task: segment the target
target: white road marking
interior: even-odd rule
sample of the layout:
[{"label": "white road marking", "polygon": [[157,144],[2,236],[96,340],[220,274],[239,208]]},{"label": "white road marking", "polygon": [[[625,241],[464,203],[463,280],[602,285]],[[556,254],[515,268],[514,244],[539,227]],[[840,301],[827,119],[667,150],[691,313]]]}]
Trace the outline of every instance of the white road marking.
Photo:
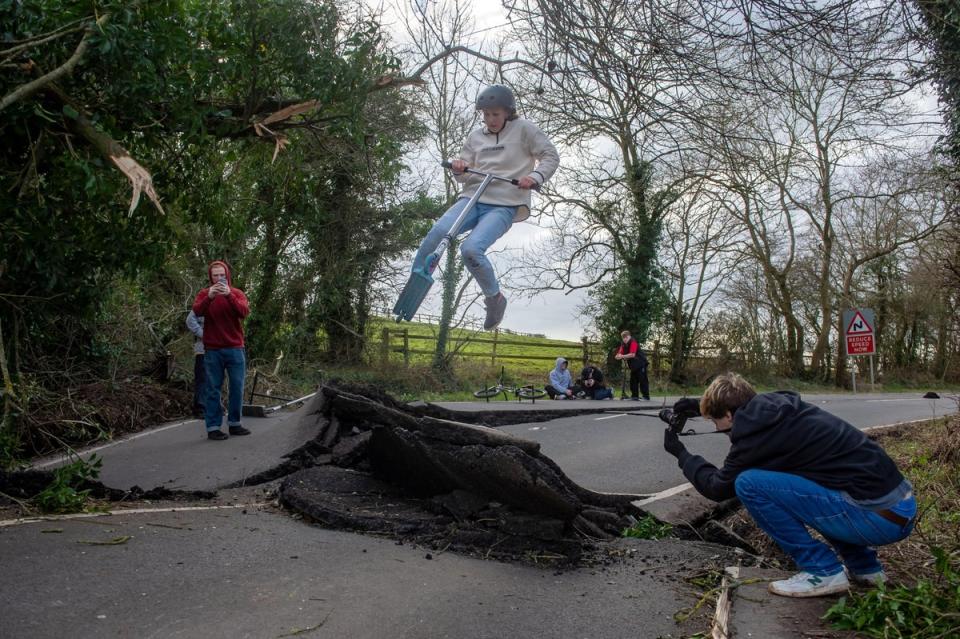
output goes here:
[{"label": "white road marking", "polygon": [[251,504],[240,504],[208,506],[166,507],[152,508],[122,509],[103,512],[80,513],[61,515],[42,516],[7,520],[0,520],[0,528],[20,525],[29,523],[63,521],[77,519],[82,519],[111,516],[174,512],[181,512],[253,508],[268,505],[265,501]]},{"label": "white road marking", "polygon": [[686,483],[662,491],[644,499],[631,502],[635,506],[641,507],[653,502],[668,498],[685,491],[693,488],[692,484]]},{"label": "white road marking", "polygon": [[616,418],[625,416],[627,414],[623,413],[625,414],[617,414],[599,418],[595,418],[594,421],[599,421]]}]

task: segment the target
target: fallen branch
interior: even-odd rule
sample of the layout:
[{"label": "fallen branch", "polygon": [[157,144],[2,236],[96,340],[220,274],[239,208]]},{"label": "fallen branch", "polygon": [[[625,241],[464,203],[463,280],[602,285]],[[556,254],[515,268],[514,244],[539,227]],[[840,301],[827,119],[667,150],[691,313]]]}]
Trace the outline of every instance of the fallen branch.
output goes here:
[{"label": "fallen branch", "polygon": [[80,540],[76,542],[79,544],[97,546],[108,546],[121,545],[126,543],[133,537],[129,535],[125,535],[123,536],[119,536],[107,541],[100,541]]}]

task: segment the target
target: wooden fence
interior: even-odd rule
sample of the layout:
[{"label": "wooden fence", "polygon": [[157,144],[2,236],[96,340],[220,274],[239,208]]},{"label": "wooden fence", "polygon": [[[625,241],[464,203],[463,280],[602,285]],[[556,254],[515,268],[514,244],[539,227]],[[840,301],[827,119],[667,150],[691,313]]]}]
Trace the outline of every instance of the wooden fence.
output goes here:
[{"label": "wooden fence", "polygon": [[[452,340],[450,350],[456,352],[457,357],[485,358],[490,360],[491,365],[495,365],[498,360],[513,360],[555,361],[557,355],[514,354],[498,352],[498,346],[520,346],[535,349],[556,348],[568,353],[572,350],[579,350],[580,358],[584,365],[600,352],[600,344],[583,339],[579,342],[544,340],[534,342],[520,339],[505,339],[498,328],[492,334],[492,338],[482,337]],[[383,328],[381,333],[380,352],[380,362],[385,365],[389,362],[391,353],[401,353],[405,367],[410,365],[410,355],[434,355],[433,349],[415,347],[410,343],[419,341],[436,342],[436,337],[432,335],[413,335],[406,329]],[[477,344],[490,345],[489,350],[475,351],[467,351],[461,348],[467,344]]]},{"label": "wooden fence", "polygon": [[[599,365],[611,379],[619,379],[620,373],[619,368],[600,344],[584,338],[579,341],[544,340],[532,341],[520,338],[515,334],[504,335],[500,330],[496,330],[488,337],[469,337],[458,339],[451,338],[449,351],[456,351],[456,357],[486,359],[495,367],[499,361],[520,360],[554,362],[558,352],[573,360],[573,352],[577,352],[581,364],[585,365],[589,362]],[[433,343],[436,339],[435,335],[412,334],[407,328],[382,328],[379,349],[380,363],[385,366],[391,362],[391,356],[399,354],[405,366],[409,366],[412,356],[434,356]],[[746,364],[742,355],[737,353],[720,354],[711,349],[702,349],[692,353],[687,362],[691,370],[717,372],[721,369],[742,370]],[[669,353],[662,350],[659,341],[654,341],[652,345],[644,345],[643,349],[649,359],[649,375],[652,380],[666,378],[670,372],[671,359]],[[554,348],[553,354],[545,355],[504,353],[500,350],[507,347],[526,347],[532,350]],[[480,350],[474,349],[469,351],[463,348],[468,344],[481,344],[490,347]]]}]

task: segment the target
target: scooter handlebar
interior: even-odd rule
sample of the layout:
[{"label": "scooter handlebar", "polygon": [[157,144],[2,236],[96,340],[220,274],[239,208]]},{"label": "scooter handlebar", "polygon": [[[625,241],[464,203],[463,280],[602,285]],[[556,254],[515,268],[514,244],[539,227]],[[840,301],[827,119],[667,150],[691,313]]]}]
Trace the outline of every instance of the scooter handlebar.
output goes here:
[{"label": "scooter handlebar", "polygon": [[[493,175],[492,176],[494,179],[508,182],[514,185],[519,185],[519,180]],[[474,170],[467,167],[464,171],[465,173],[469,173],[481,176],[492,175]],[[447,161],[440,162],[444,168],[452,170],[453,167],[451,162]],[[541,186],[540,184],[536,184],[532,189],[538,191],[540,190]]]}]

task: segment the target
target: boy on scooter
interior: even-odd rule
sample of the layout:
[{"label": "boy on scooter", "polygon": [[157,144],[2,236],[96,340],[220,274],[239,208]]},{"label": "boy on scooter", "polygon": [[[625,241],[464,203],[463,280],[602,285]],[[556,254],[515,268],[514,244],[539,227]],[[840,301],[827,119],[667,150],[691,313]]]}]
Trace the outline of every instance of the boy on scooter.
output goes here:
[{"label": "boy on scooter", "polygon": [[476,106],[482,113],[483,125],[469,133],[459,157],[449,160],[456,180],[464,185],[458,199],[433,226],[421,244],[414,259],[412,270],[422,269],[427,258],[437,247],[483,179],[464,170],[468,168],[517,179],[517,185],[501,182],[490,183],[471,212],[461,230],[471,232],[461,245],[461,255],[468,270],[475,278],[485,297],[486,316],[483,329],[492,331],[503,319],[507,302],[501,291],[492,265],[486,255],[487,250],[516,223],[529,217],[530,190],[539,187],[552,176],[559,166],[559,156],[556,149],[543,132],[532,122],[518,117],[514,95],[510,89],[500,84],[486,87],[477,97]]}]

